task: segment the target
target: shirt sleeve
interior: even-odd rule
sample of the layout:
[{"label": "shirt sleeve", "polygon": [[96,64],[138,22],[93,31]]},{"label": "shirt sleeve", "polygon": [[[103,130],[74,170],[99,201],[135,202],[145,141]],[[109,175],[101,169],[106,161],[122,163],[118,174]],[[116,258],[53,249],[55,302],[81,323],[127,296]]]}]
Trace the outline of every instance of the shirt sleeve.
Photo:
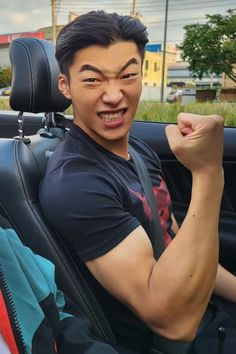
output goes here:
[{"label": "shirt sleeve", "polygon": [[[44,209],[48,219],[58,231],[64,239],[70,243],[83,261],[94,259],[106,253],[116,246],[136,228],[140,225],[138,220],[125,210],[124,206],[128,201],[123,200],[127,194],[111,175],[107,174],[96,166],[87,163],[82,166],[81,162],[73,161],[68,161],[59,172],[54,170],[55,185],[57,190],[44,205]],[[63,201],[63,205],[57,201]]]}]

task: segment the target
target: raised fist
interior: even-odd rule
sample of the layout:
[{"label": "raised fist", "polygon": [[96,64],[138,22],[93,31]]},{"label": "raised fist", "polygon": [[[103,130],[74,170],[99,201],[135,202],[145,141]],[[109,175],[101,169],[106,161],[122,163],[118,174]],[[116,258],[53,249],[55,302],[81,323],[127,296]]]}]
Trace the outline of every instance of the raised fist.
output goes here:
[{"label": "raised fist", "polygon": [[217,115],[204,116],[200,115],[185,113],[180,113],[177,118],[178,125],[168,125],[166,128],[166,134],[171,149],[179,161],[193,173],[198,172],[210,172],[222,167],[223,143],[223,134],[224,120],[221,116]]}]

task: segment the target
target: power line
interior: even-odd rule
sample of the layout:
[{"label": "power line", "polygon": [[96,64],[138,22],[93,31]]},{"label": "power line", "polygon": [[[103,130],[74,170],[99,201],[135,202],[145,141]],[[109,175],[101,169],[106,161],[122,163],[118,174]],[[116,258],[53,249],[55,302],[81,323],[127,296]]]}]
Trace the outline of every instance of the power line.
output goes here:
[{"label": "power line", "polygon": [[[197,7],[190,7],[184,8],[184,10],[197,10],[201,9],[203,10],[213,8],[215,8],[215,5],[204,6],[204,8],[200,5],[206,2],[199,2],[197,3],[201,6]],[[137,10],[140,12],[154,12],[152,11],[158,8],[157,6],[154,6],[149,9],[147,9],[147,7],[144,9],[140,7],[137,6]],[[92,10],[90,9],[93,7],[83,7],[79,5],[75,6],[77,7],[73,7],[73,8],[78,10],[81,12],[85,10],[86,11]],[[60,5],[56,7],[59,10],[70,10],[72,9],[72,7],[66,6],[62,6]],[[226,7],[228,8],[232,6],[236,6],[235,2],[230,4],[225,4],[217,5],[217,7]],[[116,10],[123,11],[131,10],[131,8],[126,8],[122,7],[118,8],[117,6]],[[175,8],[174,11],[183,11],[183,9],[183,8]],[[163,11],[164,13],[164,8]]]},{"label": "power line", "polygon": [[[185,18],[171,19],[168,20],[168,23],[183,22],[189,22],[193,20],[202,20],[207,21],[206,17],[190,17],[186,19],[186,16]],[[162,24],[165,22],[162,20],[159,20],[155,21],[148,21],[144,23],[153,24]]]},{"label": "power line", "polygon": [[[103,1],[91,1],[88,3],[92,6],[94,6],[98,4],[101,5],[113,5],[111,4],[117,5],[126,5],[131,7],[131,2],[127,2],[124,4],[124,1],[117,0],[117,1],[114,0],[112,1],[107,2]],[[186,1],[181,0],[179,1],[175,1],[174,5],[173,3],[169,3],[169,7],[173,6],[177,6],[182,4],[187,5],[192,5],[195,3],[189,3],[189,1],[185,0]],[[141,5],[145,5],[146,6],[149,4],[155,4],[158,2],[154,1],[137,1],[136,4],[137,6]],[[78,4],[78,1],[69,1],[61,0],[60,3],[62,3],[70,5]],[[223,3],[221,2],[231,1],[229,0],[208,0],[207,3],[214,3],[218,2]],[[87,6],[88,2],[86,1],[79,1],[79,4],[83,5],[86,4]],[[165,2],[167,0],[163,0],[165,1],[163,3],[158,3],[160,4],[156,6],[165,6]]]},{"label": "power line", "polygon": [[[61,1],[59,6],[64,6],[68,7],[72,5],[73,6],[87,7],[91,8],[95,6],[102,6],[100,5],[112,6],[112,7],[116,6],[125,8],[126,7],[131,8],[131,4],[122,2],[115,2],[113,1],[109,3],[105,3],[100,1],[95,3],[93,2],[82,2],[72,2],[68,3],[63,1],[62,3]],[[136,2],[136,7],[144,6],[146,7],[151,5],[152,8],[164,8],[165,3],[161,4],[152,3],[144,2]],[[169,8],[175,7],[174,8],[177,6],[182,5],[185,7],[188,6],[193,7],[194,9],[196,4],[187,2],[183,2],[179,3],[171,4],[170,3]],[[207,3],[214,3],[214,7],[218,6],[220,5],[215,3],[219,3],[221,4],[221,6],[227,6],[232,4],[225,4],[225,5],[221,3],[224,2],[233,1],[231,0],[208,0]],[[206,2],[204,1],[198,1],[197,4],[206,4]],[[234,3],[231,5],[235,5],[235,1]],[[207,5],[206,8],[208,7]]]},{"label": "power line", "polygon": [[[50,0],[41,1],[33,0],[29,1],[25,0],[21,0],[20,2],[17,1],[4,4],[4,9],[9,8],[20,7],[25,6],[29,7],[34,6],[38,7],[39,5],[44,4],[50,6]],[[100,6],[105,5],[115,7],[113,6],[123,7],[123,8],[127,7],[131,9],[131,3],[125,3],[119,0],[117,1],[114,0],[109,2],[100,1],[94,2],[96,1],[89,2],[89,8],[96,6]],[[69,1],[61,0],[58,4],[58,6],[64,6],[69,7],[70,5],[75,6],[79,6],[81,7],[88,6],[88,1],[80,1],[78,4],[78,1]],[[137,7],[144,6],[146,7],[151,5],[152,8],[164,8],[165,2],[157,4],[155,0],[154,2],[150,1],[149,3],[146,1],[137,1],[136,5]],[[173,4],[169,3],[169,8],[175,7],[180,5],[189,6],[194,9],[194,4],[187,1],[179,0],[181,1],[176,1]],[[222,2],[227,2],[231,0],[208,0],[206,4],[213,3],[217,6],[228,6],[235,5],[235,1],[233,4],[222,4]],[[205,4],[205,1],[200,1],[196,4]],[[221,5],[216,4],[221,2]],[[203,8],[209,8],[207,6]]]}]

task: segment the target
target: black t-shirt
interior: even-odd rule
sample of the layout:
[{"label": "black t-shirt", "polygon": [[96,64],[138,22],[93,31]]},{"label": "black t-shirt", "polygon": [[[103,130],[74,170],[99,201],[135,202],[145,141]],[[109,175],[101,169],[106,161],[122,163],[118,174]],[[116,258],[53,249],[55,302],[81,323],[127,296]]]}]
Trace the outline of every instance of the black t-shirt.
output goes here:
[{"label": "black t-shirt", "polygon": [[[49,161],[46,174],[40,188],[40,201],[44,212],[49,221],[62,237],[67,244],[75,250],[79,263],[94,259],[106,253],[117,245],[135,229],[140,225],[149,233],[152,214],[135,169],[132,159],[128,161],[116,155],[99,145],[77,126],[74,124]],[[99,284],[86,267],[81,267],[87,281],[95,294],[103,309],[120,344],[133,349],[143,349],[149,346],[152,334],[148,327],[127,308],[113,297]],[[157,199],[165,245],[169,244],[174,235],[171,229],[171,201],[166,185],[163,179],[159,160],[153,151],[145,144],[136,138],[130,137],[129,142],[142,157],[148,169],[153,185],[153,192]]]}]

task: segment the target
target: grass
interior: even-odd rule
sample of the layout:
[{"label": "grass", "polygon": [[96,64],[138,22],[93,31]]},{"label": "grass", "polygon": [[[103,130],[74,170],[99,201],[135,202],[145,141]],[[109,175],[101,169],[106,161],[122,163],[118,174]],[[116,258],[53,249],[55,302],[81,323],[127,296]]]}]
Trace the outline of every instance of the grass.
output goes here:
[{"label": "grass", "polygon": [[138,120],[150,121],[165,122],[176,122],[177,115],[181,112],[185,112],[205,115],[218,114],[224,117],[226,126],[236,126],[236,102],[217,102],[209,103],[211,102],[197,103],[191,103],[184,105],[180,103],[167,104],[167,103],[162,104],[158,102],[146,101],[141,101],[136,115],[138,118]]},{"label": "grass", "polygon": [[[160,102],[152,101],[141,101],[139,105],[138,110],[136,115],[137,119],[136,120],[148,121],[161,122],[176,122],[177,115],[181,112],[186,112],[205,115],[215,114],[216,113],[224,117],[226,126],[232,126],[236,127],[236,102],[216,102],[192,103],[184,105],[180,103],[176,103],[170,104],[166,103],[162,104]],[[9,102],[8,99],[0,98],[0,110],[10,110]],[[72,109],[70,106],[65,113],[71,115],[72,115]]]},{"label": "grass", "polygon": [[0,98],[0,110],[9,110],[11,109],[9,105],[9,100],[6,98]]}]

